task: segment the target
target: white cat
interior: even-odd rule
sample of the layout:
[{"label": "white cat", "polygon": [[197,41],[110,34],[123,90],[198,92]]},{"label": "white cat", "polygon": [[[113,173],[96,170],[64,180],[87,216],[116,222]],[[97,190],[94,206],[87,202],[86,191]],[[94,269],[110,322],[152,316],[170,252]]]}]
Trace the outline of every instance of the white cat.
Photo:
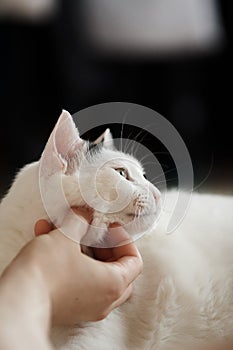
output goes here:
[{"label": "white cat", "polygon": [[[83,350],[87,349],[108,350],[150,349],[163,350],[175,347],[186,349],[197,342],[228,339],[233,333],[233,197],[223,196],[193,194],[191,205],[181,225],[170,235],[165,234],[165,224],[169,217],[170,204],[176,196],[175,190],[167,194],[167,200],[157,227],[153,228],[147,235],[137,241],[137,245],[142,255],[144,263],[144,270],[135,283],[132,297],[123,305],[114,311],[104,320],[71,328],[61,327],[53,330],[52,337],[57,350]],[[69,114],[64,111],[50,137],[40,161],[25,166],[17,176],[9,192],[0,205],[0,273],[25,243],[33,238],[33,228],[36,221],[41,218],[50,219],[43,205],[52,206],[51,215],[56,222],[55,213],[64,216],[65,206],[57,201],[56,174],[60,174],[65,195],[70,205],[86,205],[91,202],[95,208],[94,221],[97,226],[101,226],[101,230],[89,230],[86,241],[90,244],[107,243],[106,228],[111,221],[121,222],[131,235],[148,230],[157,217],[160,192],[144,178],[142,167],[136,159],[114,149],[110,132],[108,130],[93,144],[81,140]],[[95,177],[96,190],[91,186]],[[117,214],[116,208],[121,209]]]}]

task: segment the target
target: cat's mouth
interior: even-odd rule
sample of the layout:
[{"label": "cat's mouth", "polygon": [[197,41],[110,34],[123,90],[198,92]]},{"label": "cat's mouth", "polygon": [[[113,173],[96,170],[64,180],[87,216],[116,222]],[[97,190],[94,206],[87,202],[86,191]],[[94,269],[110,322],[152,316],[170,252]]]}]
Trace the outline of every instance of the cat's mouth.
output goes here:
[{"label": "cat's mouth", "polygon": [[135,218],[136,217],[140,217],[141,215],[142,214],[128,213],[127,212],[127,216],[130,217]]},{"label": "cat's mouth", "polygon": [[151,212],[153,213],[142,213],[138,214],[134,213],[127,213],[127,215],[128,217],[137,218],[152,216],[156,215],[156,212]]}]

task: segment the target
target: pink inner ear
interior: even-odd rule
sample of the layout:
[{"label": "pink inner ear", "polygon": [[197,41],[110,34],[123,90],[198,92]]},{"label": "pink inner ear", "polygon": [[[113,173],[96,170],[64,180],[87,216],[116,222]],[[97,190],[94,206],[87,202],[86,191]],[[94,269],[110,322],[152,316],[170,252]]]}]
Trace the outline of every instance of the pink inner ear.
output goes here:
[{"label": "pink inner ear", "polygon": [[67,111],[63,110],[61,116],[60,116],[56,125],[52,133],[53,137],[54,147],[55,151],[64,158],[68,158],[73,156],[77,150],[81,148],[83,144],[83,140],[79,137],[79,133],[75,125],[71,116]]},{"label": "pink inner ear", "polygon": [[96,144],[97,144],[103,141],[105,137],[106,131],[100,135],[94,142]]},{"label": "pink inner ear", "polygon": [[75,125],[71,116],[68,112],[63,110],[50,136],[43,153],[43,163],[47,169],[47,172],[51,174],[61,169],[66,173],[67,167],[67,160],[73,156],[78,150],[82,148],[84,141],[79,137],[79,133]]}]

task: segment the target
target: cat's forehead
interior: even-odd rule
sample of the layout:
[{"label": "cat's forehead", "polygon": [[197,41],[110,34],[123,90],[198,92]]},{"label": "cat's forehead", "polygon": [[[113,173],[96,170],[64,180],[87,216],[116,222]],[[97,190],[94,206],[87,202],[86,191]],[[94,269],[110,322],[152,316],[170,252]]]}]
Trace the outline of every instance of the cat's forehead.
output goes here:
[{"label": "cat's forehead", "polygon": [[96,163],[103,162],[107,165],[112,165],[126,167],[129,169],[136,170],[137,168],[137,171],[142,172],[144,171],[142,166],[140,162],[133,156],[132,155],[121,152],[122,151],[104,149],[99,155],[96,159]]}]

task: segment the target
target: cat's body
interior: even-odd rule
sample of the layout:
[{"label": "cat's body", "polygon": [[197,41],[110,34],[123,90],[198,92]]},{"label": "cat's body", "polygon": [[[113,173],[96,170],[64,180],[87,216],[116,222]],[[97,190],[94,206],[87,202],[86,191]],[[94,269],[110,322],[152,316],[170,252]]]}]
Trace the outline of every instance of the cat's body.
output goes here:
[{"label": "cat's body", "polygon": [[[193,194],[192,200],[189,210],[180,226],[170,235],[165,234],[165,224],[170,214],[170,204],[176,195],[175,190],[166,195],[166,205],[162,212],[161,218],[157,227],[141,239],[137,241],[137,245],[142,255],[144,263],[143,272],[135,282],[132,298],[123,305],[111,313],[105,320],[70,328],[57,328],[53,330],[52,338],[58,350],[84,350],[89,349],[110,350],[149,349],[164,350],[173,346],[183,344],[191,344],[216,339],[225,339],[233,335],[233,219],[232,211],[233,205],[233,197],[212,195]],[[27,166],[20,172],[8,194],[3,200],[0,207],[0,273],[25,243],[33,238],[33,227],[38,218],[49,218],[42,204],[39,186],[39,162]],[[78,198],[76,203],[71,204],[79,204]]]}]

